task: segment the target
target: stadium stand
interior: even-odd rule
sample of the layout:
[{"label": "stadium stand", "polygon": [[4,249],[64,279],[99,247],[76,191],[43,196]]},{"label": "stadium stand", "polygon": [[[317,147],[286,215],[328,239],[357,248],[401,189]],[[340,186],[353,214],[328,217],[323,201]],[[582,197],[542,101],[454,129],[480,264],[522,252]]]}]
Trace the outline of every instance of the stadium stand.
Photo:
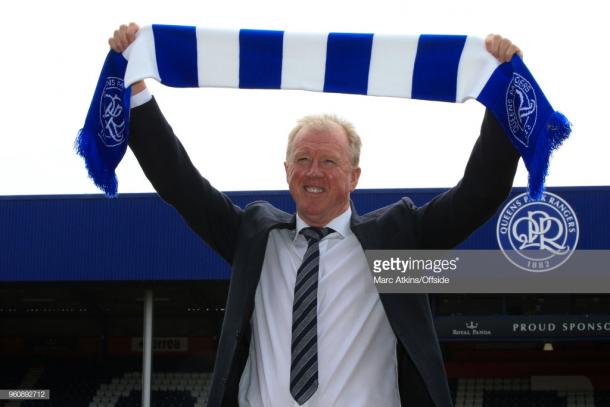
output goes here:
[{"label": "stadium stand", "polygon": [[[179,372],[157,372],[152,375],[152,385],[151,404],[158,407],[184,406],[193,407],[204,407],[208,395],[211,378],[211,373]],[[101,386],[88,407],[98,407],[110,405],[117,407],[129,407],[140,406],[142,397],[141,390],[141,372],[126,372],[121,378],[113,378],[110,384]]]},{"label": "stadium stand", "polygon": [[[72,361],[65,361],[47,364],[44,368],[40,367],[34,368],[40,372],[40,378],[33,383],[26,385],[22,384],[23,388],[38,389],[50,389],[52,396],[49,400],[44,402],[45,406],[59,407],[62,406],[86,406],[92,398],[100,384],[109,381],[112,377],[120,372],[120,368],[114,367],[110,367],[105,364],[88,362]],[[21,407],[38,407],[42,404],[40,400],[28,400],[22,402]]]},{"label": "stadium stand", "polygon": [[[195,398],[187,391],[167,391],[153,390],[151,396],[151,406],[158,407],[165,407],[184,406],[189,407],[196,406],[198,407],[204,404],[197,403]],[[142,405],[141,391],[132,391],[129,396],[120,398],[116,404],[112,404],[112,406],[119,407],[137,407]],[[99,404],[91,403],[89,407],[99,407]]]},{"label": "stadium stand", "polygon": [[606,407],[610,406],[610,390],[605,390],[601,391],[595,391],[594,394],[594,403],[596,407]]},{"label": "stadium stand", "polygon": [[[51,400],[30,400],[18,402],[14,401],[4,406],[25,407],[38,407],[42,406],[59,407],[133,407],[140,406],[142,401],[141,384],[142,386],[141,374],[133,360],[98,363],[89,360],[49,363],[46,367],[22,368],[9,374],[4,368],[0,377],[3,388],[51,389]],[[175,371],[155,371],[152,376],[152,384],[151,405],[157,407],[205,407],[211,380],[211,372]],[[185,366],[178,360],[173,363],[160,363],[160,365]],[[28,375],[37,379],[26,382]],[[185,369],[192,370],[192,366]]]},{"label": "stadium stand", "polygon": [[[456,391],[454,401],[456,407],[583,407],[610,407],[610,391],[604,390],[574,390],[570,391],[562,390],[536,390],[532,388],[532,383],[536,381],[536,377],[506,378],[476,377],[478,378],[461,378],[456,381]],[[561,379],[566,377],[557,376]]]},{"label": "stadium stand", "polygon": [[28,368],[17,362],[11,362],[3,361],[0,364],[0,384],[2,389],[9,389],[18,388],[21,384],[24,376],[28,369]]},{"label": "stadium stand", "polygon": [[566,398],[559,396],[556,392],[548,391],[523,391],[519,392],[515,391],[487,391],[484,393],[482,407],[502,407],[525,406],[527,405],[539,407],[567,407]]}]

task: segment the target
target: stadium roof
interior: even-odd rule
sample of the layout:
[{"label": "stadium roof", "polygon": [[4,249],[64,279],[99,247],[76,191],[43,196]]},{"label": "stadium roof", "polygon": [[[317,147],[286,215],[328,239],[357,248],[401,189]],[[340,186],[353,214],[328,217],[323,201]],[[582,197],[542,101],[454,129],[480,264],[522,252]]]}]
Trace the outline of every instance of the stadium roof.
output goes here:
[{"label": "stadium roof", "polygon": [[[176,212],[155,194],[124,194],[114,200],[99,195],[29,196],[0,197],[0,281],[8,282],[59,281],[119,281],[220,280],[229,278],[231,268],[193,233]],[[562,187],[549,189],[569,203],[576,213],[580,226],[579,249],[610,249],[610,187]],[[443,190],[437,189],[384,189],[380,190],[357,190],[352,195],[355,207],[361,214],[397,201],[400,197],[409,196],[419,206]],[[236,204],[242,206],[256,200],[266,200],[289,212],[294,211],[294,205],[287,191],[227,192]],[[459,247],[470,249],[496,249],[496,215],[473,234]],[[511,197],[523,193],[524,189],[514,188]]]}]

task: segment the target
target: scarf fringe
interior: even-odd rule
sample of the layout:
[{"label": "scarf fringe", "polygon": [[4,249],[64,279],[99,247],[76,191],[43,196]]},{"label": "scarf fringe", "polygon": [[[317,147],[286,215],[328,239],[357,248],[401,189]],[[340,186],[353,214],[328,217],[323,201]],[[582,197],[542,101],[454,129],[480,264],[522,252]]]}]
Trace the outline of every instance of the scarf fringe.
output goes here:
[{"label": "scarf fringe", "polygon": [[96,135],[84,128],[79,130],[74,146],[76,153],[84,159],[89,178],[93,181],[96,186],[103,191],[106,197],[110,198],[114,198],[118,196],[118,179],[114,170],[110,168],[100,159],[101,155],[97,152],[98,146],[96,142]]},{"label": "scarf fringe", "polygon": [[529,171],[528,190],[530,200],[538,201],[542,199],[546,177],[548,173],[550,158],[553,151],[560,147],[570,134],[572,130],[572,124],[562,113],[555,111],[549,118],[540,135],[538,144],[536,145],[535,154],[532,155]]}]

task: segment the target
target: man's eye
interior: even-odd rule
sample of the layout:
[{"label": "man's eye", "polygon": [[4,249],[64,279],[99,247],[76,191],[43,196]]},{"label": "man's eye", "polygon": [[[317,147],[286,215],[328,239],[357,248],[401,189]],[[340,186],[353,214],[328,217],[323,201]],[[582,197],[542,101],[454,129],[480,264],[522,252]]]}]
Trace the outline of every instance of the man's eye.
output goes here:
[{"label": "man's eye", "polygon": [[330,159],[326,159],[325,161],[324,159],[324,163],[329,166],[335,165],[336,163],[336,161]]},{"label": "man's eye", "polygon": [[297,162],[301,163],[305,163],[310,161],[311,160],[307,157],[299,157],[301,158],[297,158]]}]

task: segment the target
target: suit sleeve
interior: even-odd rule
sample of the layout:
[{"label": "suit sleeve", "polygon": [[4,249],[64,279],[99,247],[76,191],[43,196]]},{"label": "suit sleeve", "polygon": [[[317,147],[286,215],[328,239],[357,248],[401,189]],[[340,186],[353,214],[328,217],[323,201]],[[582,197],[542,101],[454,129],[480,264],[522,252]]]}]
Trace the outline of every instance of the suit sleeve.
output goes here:
[{"label": "suit sleeve", "polygon": [[449,249],[462,242],[477,228],[493,215],[499,206],[506,198],[510,192],[518,164],[519,156],[493,115],[487,109],[481,128],[481,132],[470,155],[463,177],[456,186],[435,198],[424,206],[415,210],[418,247],[426,249]]},{"label": "suit sleeve", "polygon": [[181,215],[190,227],[227,261],[232,263],[242,210],[231,202],[228,197],[211,186],[207,179],[201,176],[192,163],[184,148],[165,119],[154,99],[131,110],[130,144],[129,145],[145,174],[162,199],[174,207]]}]

